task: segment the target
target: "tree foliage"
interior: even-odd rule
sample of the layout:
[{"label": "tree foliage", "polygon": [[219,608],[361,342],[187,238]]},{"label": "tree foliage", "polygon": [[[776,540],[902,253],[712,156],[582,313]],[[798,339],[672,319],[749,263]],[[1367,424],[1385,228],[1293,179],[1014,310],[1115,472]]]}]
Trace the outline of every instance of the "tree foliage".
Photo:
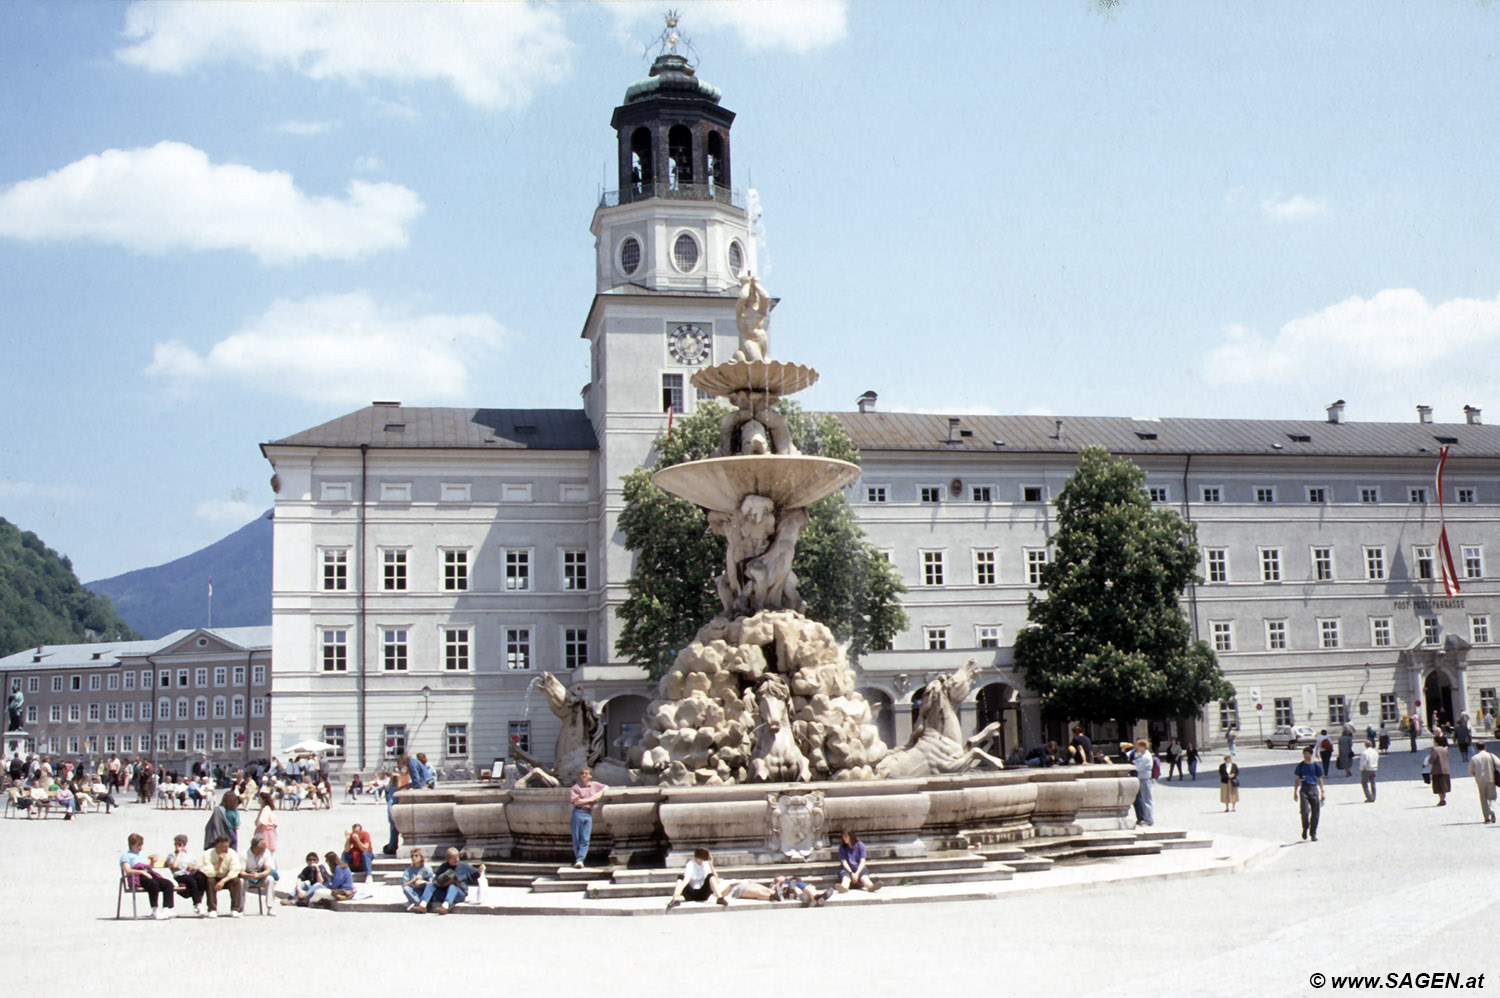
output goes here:
[{"label": "tree foliage", "polygon": [[[702,625],[722,611],[713,579],[725,569],[725,540],[711,532],[701,509],[652,485],[650,477],[653,472],[682,462],[714,456],[719,445],[721,420],[729,410],[719,403],[702,403],[695,414],[676,420],[670,436],[658,442],[656,462],[624,476],[623,495],[626,503],[619,525],[636,560],[619,613],[622,624],[617,653],[644,666],[654,678],[659,677]],[[824,622],[841,641],[849,641],[855,659],[866,650],[885,648],[908,623],[899,598],[906,590],[894,568],[868,543],[841,491],[808,506],[809,522],[800,535],[793,566],[808,617]],[[777,404],[800,451],[858,463],[858,454],[836,416],[809,414],[785,399]]]},{"label": "tree foliage", "polygon": [[22,530],[0,517],[0,657],[43,644],[83,643],[87,640],[86,629],[107,640],[135,639],[140,636],[116,615],[110,600],[87,591],[75,576],[70,560],[47,547],[34,533]]},{"label": "tree foliage", "polygon": [[1180,600],[1185,587],[1194,580],[1199,557],[1194,528],[1171,509],[1153,509],[1145,489],[1145,473],[1130,461],[1114,459],[1101,448],[1083,450],[1077,469],[1057,498],[1057,528],[1051,539],[1052,557],[1040,574],[1045,598],[1028,597],[1030,627],[1016,635],[1014,658],[1029,687],[1040,696],[1043,716],[1091,721],[1119,720],[1123,731],[1137,719],[1200,715],[1205,702],[1233,698],[1235,688],[1223,678],[1212,649],[1203,641],[1190,642],[1190,626]]}]

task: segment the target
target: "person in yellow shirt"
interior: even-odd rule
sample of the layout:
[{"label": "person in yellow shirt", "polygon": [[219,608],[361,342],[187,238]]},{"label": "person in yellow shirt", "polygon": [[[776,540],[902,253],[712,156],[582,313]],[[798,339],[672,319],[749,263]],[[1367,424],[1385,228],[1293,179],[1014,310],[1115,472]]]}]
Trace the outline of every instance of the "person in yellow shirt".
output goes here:
[{"label": "person in yellow shirt", "polygon": [[207,905],[207,918],[217,918],[217,895],[219,891],[227,889],[230,895],[231,907],[228,913],[229,917],[240,917],[243,904],[243,883],[239,877],[245,868],[238,854],[231,848],[228,837],[220,835],[216,838],[210,848],[204,852],[197,865],[199,870],[206,878],[205,900]]}]

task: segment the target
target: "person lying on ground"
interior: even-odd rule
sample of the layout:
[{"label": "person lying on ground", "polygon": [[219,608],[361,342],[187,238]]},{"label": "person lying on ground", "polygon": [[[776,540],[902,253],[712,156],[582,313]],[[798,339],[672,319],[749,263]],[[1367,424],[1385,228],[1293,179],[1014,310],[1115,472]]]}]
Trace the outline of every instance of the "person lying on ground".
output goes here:
[{"label": "person lying on ground", "polygon": [[802,907],[821,906],[835,893],[830,889],[819,892],[808,882],[798,877],[786,876],[778,876],[773,881],[772,888],[777,900],[798,900]]}]

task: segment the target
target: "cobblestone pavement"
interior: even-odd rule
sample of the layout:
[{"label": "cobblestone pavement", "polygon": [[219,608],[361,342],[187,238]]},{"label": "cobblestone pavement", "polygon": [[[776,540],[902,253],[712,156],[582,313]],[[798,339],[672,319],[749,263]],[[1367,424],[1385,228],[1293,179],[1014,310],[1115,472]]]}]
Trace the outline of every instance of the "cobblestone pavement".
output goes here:
[{"label": "cobblestone pavement", "polygon": [[[1500,826],[1483,826],[1473,784],[1453,749],[1455,778],[1448,806],[1438,808],[1404,742],[1383,761],[1377,803],[1364,804],[1358,778],[1331,777],[1319,843],[1302,843],[1291,791],[1291,751],[1241,750],[1244,784],[1238,812],[1225,815],[1217,798],[1217,755],[1209,754],[1197,781],[1160,782],[1156,790],[1158,824],[1204,834],[1274,842],[1271,858],[1239,873],[1011,894],[991,901],[741,912],[730,918],[449,917],[279,909],[277,918],[116,922],[114,862],[130,830],[146,835],[148,851],[169,850],[171,835],[184,831],[197,846],[208,813],[133,806],[72,821],[0,820],[0,904],[12,959],[6,982],[13,988],[120,996],[228,986],[282,995],[478,993],[561,994],[752,994],[770,990],[838,995],[913,994],[1236,995],[1360,993],[1310,984],[1314,974],[1484,973],[1487,992],[1500,980],[1496,895],[1500,888]],[[293,872],[307,851],[337,848],[350,822],[361,821],[378,843],[386,826],[380,804],[339,804],[331,811],[282,813],[280,857]],[[69,968],[68,951],[88,953],[84,966]],[[59,870],[77,866],[81,875],[61,880]]]}]

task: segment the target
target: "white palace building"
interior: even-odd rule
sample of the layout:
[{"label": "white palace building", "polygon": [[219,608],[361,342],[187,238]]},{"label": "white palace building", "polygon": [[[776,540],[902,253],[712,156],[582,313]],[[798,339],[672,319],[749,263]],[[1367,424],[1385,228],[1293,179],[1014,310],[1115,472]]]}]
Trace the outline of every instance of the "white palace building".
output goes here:
[{"label": "white palace building", "polygon": [[[681,56],[663,54],[614,111],[619,183],[594,209],[596,291],[581,328],[592,354],[583,409],[425,408],[383,401],[261,447],[275,471],[272,750],[309,736],[337,745],[346,770],[373,768],[402,749],[425,752],[435,765],[486,768],[515,742],[548,758],[557,724],[529,683],[545,669],[580,687],[603,709],[611,741],[631,734],[653,692],[643,673],[614,652],[631,560],[618,532],[622,475],[648,461],[668,416],[696,408],[690,375],[735,351],[738,277],[754,266],[748,216],[731,178],[731,113]],[[1467,406],[1463,424],[1435,423],[1424,406],[1410,423],[1349,423],[1337,402],[1323,421],[942,416],[878,412],[873,391],[840,416],[863,456],[863,476],[849,495],[865,529],[906,580],[910,627],[887,649],[859,661],[865,695],[881,705],[887,740],[903,740],[910,727],[910,697],[928,677],[977,656],[984,667],[967,719],[976,727],[1002,719],[1005,753],[1055,735],[1012,666],[1012,645],[1046,554],[1055,498],[1084,446],[1099,445],[1145,468],[1152,498],[1197,523],[1204,581],[1184,595],[1197,634],[1214,645],[1239,701],[1207,705],[1193,735],[1216,742],[1231,722],[1249,739],[1280,724],[1393,726],[1406,714],[1494,716],[1500,673],[1500,431]],[[1460,590],[1447,596],[1436,556],[1441,498]],[[1451,448],[1440,498],[1433,475],[1442,446]]]}]

